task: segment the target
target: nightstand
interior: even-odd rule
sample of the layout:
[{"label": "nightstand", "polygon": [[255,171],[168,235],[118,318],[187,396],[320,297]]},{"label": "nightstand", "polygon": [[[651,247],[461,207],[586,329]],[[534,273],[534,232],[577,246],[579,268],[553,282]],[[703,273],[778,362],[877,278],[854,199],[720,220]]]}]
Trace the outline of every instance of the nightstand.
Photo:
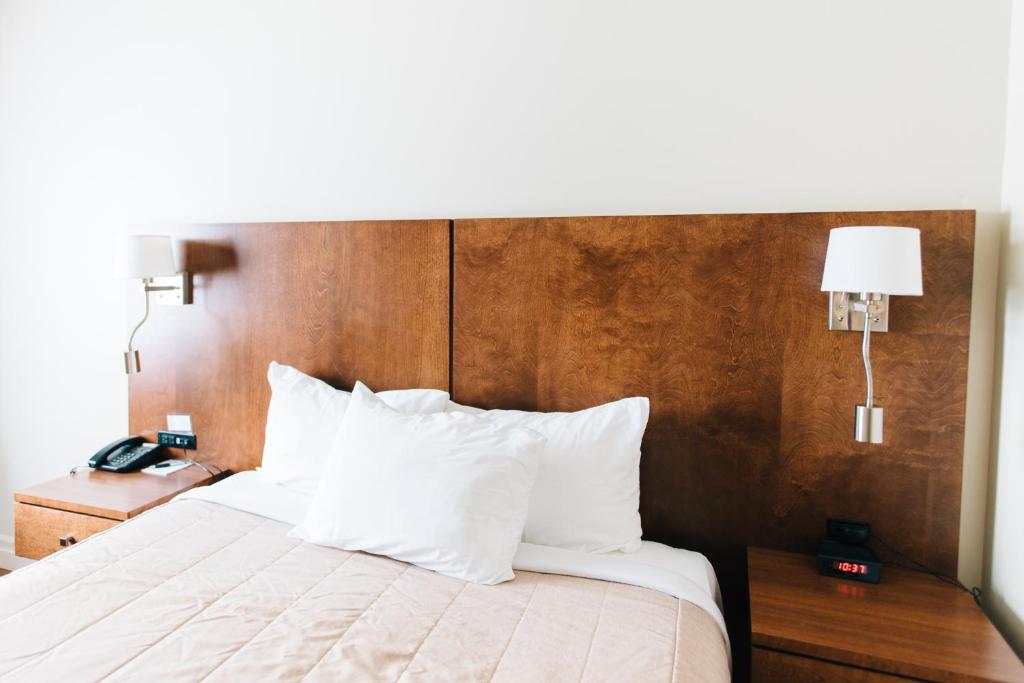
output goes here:
[{"label": "nightstand", "polygon": [[814,557],[748,547],[753,682],[790,681],[795,683],[825,681],[890,682],[913,680],[938,681],[1024,681],[1024,666],[969,594],[930,575],[885,566],[880,584],[863,583],[819,575]]},{"label": "nightstand", "polygon": [[74,544],[98,532],[105,530],[169,500],[178,494],[195,487],[212,483],[217,478],[198,467],[192,466],[164,477],[140,472],[118,473],[94,470],[79,470],[77,474],[63,477],[16,492],[14,496],[15,552],[21,558],[40,559],[60,549]]}]

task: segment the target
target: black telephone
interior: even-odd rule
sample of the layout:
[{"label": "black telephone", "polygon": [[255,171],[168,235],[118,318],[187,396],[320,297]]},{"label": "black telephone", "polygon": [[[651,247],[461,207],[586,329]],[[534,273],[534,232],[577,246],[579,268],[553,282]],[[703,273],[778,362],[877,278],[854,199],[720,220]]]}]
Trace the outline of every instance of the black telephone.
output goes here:
[{"label": "black telephone", "polygon": [[109,444],[97,452],[89,461],[89,467],[114,472],[128,472],[143,468],[160,460],[164,457],[164,447],[158,444],[146,442],[142,437],[136,436],[117,440]]}]

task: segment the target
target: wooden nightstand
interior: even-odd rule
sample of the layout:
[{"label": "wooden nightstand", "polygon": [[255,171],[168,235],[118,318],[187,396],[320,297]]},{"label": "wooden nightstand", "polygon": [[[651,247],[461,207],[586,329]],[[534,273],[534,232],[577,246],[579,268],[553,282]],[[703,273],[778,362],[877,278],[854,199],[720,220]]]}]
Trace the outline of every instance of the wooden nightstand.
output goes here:
[{"label": "wooden nightstand", "polygon": [[123,474],[94,470],[80,470],[76,473],[16,492],[14,496],[15,538],[15,553],[21,558],[40,559],[64,547],[71,545],[169,500],[178,494],[192,488],[212,483],[216,479],[199,467],[193,466],[164,477],[138,472]]},{"label": "wooden nightstand", "polygon": [[790,681],[796,683],[816,681],[890,682],[912,680],[939,681],[1024,681],[1024,666],[968,593],[926,574],[885,566],[880,584],[874,585],[818,575],[814,557],[749,547],[748,562],[751,619],[753,682]]}]

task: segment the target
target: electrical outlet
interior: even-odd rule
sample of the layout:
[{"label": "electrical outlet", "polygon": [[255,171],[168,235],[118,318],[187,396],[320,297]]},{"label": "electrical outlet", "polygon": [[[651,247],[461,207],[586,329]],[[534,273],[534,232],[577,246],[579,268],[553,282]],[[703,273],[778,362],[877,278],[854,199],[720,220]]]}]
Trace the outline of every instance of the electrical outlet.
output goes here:
[{"label": "electrical outlet", "polygon": [[179,448],[189,450],[194,450],[198,447],[195,433],[170,432],[160,431],[158,434],[158,444],[170,447]]}]

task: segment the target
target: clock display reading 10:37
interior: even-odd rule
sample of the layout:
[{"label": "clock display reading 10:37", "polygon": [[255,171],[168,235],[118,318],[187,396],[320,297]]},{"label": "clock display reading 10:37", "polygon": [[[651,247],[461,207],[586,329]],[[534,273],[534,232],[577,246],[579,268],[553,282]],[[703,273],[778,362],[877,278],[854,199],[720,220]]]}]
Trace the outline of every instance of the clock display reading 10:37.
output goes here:
[{"label": "clock display reading 10:37", "polygon": [[831,568],[834,570],[849,574],[859,574],[866,575],[868,572],[868,567],[866,564],[843,561],[832,561]]}]

